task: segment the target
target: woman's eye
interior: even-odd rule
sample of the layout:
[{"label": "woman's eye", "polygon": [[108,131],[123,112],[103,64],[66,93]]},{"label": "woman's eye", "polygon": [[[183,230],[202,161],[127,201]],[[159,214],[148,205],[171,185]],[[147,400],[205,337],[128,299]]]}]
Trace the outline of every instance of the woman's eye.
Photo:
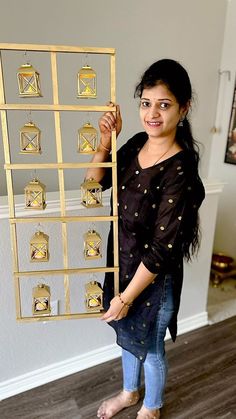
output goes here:
[{"label": "woman's eye", "polygon": [[150,106],[150,102],[146,101],[141,101],[140,104],[141,107],[145,108]]},{"label": "woman's eye", "polygon": [[159,108],[164,110],[168,108],[169,106],[169,104],[164,102],[161,102],[159,106],[161,107]]}]

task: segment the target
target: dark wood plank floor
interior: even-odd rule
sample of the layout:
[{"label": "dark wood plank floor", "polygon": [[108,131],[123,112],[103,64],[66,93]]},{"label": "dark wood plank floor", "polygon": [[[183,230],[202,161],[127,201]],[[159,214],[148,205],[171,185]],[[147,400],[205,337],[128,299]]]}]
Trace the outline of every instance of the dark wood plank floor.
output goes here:
[{"label": "dark wood plank floor", "polygon": [[[175,345],[169,340],[166,345],[169,363],[169,373],[165,399],[165,406],[162,410],[161,419],[236,419],[236,316],[222,322],[179,336]],[[122,382],[120,358],[89,369],[18,395],[0,402],[0,419],[95,419],[97,409],[101,400],[109,397],[120,390]],[[142,402],[137,406],[127,409],[115,417],[118,419],[132,419],[136,417],[136,413]]]}]

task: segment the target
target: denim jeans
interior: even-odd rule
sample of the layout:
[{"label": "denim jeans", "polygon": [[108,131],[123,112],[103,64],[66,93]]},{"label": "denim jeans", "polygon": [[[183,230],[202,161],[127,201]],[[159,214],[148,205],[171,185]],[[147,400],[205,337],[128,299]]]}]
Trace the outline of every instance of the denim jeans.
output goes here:
[{"label": "denim jeans", "polygon": [[166,382],[167,372],[167,362],[165,352],[165,345],[164,340],[166,331],[174,311],[173,296],[172,278],[170,275],[166,275],[165,280],[163,297],[161,303],[160,308],[157,314],[156,325],[153,334],[152,343],[149,349],[144,364],[139,359],[129,352],[123,349],[122,350],[123,382],[123,386],[126,391],[132,392],[138,390],[140,386],[142,364],[144,369],[145,387],[145,395],[143,403],[145,407],[151,410],[163,407],[163,396]]}]

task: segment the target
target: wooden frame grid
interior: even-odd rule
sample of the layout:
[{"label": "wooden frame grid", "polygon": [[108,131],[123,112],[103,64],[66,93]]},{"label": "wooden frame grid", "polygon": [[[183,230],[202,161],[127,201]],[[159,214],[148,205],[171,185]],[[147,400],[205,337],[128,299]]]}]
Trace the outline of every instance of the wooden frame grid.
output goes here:
[{"label": "wooden frame grid", "polygon": [[[63,105],[59,103],[59,94],[57,56],[60,53],[93,54],[107,54],[110,58],[110,101],[115,103],[116,99],[115,88],[115,50],[111,48],[100,48],[52,45],[18,44],[12,44],[0,43],[0,108],[5,164],[9,210],[11,242],[12,246],[16,309],[16,319],[22,321],[34,321],[57,320],[94,317],[99,317],[100,313],[71,313],[70,306],[70,275],[77,273],[84,274],[91,273],[114,272],[114,293],[118,294],[119,288],[118,231],[117,200],[116,142],[116,133],[112,131],[112,161],[101,163],[67,163],[63,162],[60,112],[64,111],[85,112],[91,111],[95,112],[116,111],[116,107],[101,106]],[[51,68],[53,103],[49,104],[18,104],[6,103],[5,96],[3,64],[1,50],[16,51],[37,51],[50,54],[51,62]],[[57,163],[29,164],[12,164],[11,159],[8,128],[7,112],[13,110],[25,110],[52,111],[54,115]],[[88,168],[90,167],[109,167],[112,171],[112,216],[66,216],[65,196],[64,169],[71,169]],[[60,204],[60,216],[56,217],[29,217],[17,218],[15,212],[15,208],[12,170],[25,170],[36,169],[56,169],[58,173]],[[36,271],[19,271],[19,259],[17,237],[17,223],[34,223],[49,222],[61,223],[61,229],[63,249],[63,269],[52,269]],[[67,224],[73,222],[89,222],[113,222],[113,233],[114,267],[81,268],[69,269],[68,252],[68,239]],[[34,277],[44,275],[63,275],[64,281],[65,314],[57,315],[48,315],[27,317],[22,315],[22,305],[20,291],[20,281],[22,277]]]}]

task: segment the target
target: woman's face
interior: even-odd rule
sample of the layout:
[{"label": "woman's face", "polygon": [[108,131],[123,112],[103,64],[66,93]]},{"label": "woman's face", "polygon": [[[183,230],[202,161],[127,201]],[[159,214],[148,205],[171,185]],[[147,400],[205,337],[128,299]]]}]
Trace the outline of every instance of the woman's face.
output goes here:
[{"label": "woman's face", "polygon": [[140,102],[140,118],[143,126],[149,137],[150,138],[168,138],[174,139],[179,121],[185,114],[186,108],[181,108],[175,97],[164,84],[159,84],[159,85],[143,90]]}]

